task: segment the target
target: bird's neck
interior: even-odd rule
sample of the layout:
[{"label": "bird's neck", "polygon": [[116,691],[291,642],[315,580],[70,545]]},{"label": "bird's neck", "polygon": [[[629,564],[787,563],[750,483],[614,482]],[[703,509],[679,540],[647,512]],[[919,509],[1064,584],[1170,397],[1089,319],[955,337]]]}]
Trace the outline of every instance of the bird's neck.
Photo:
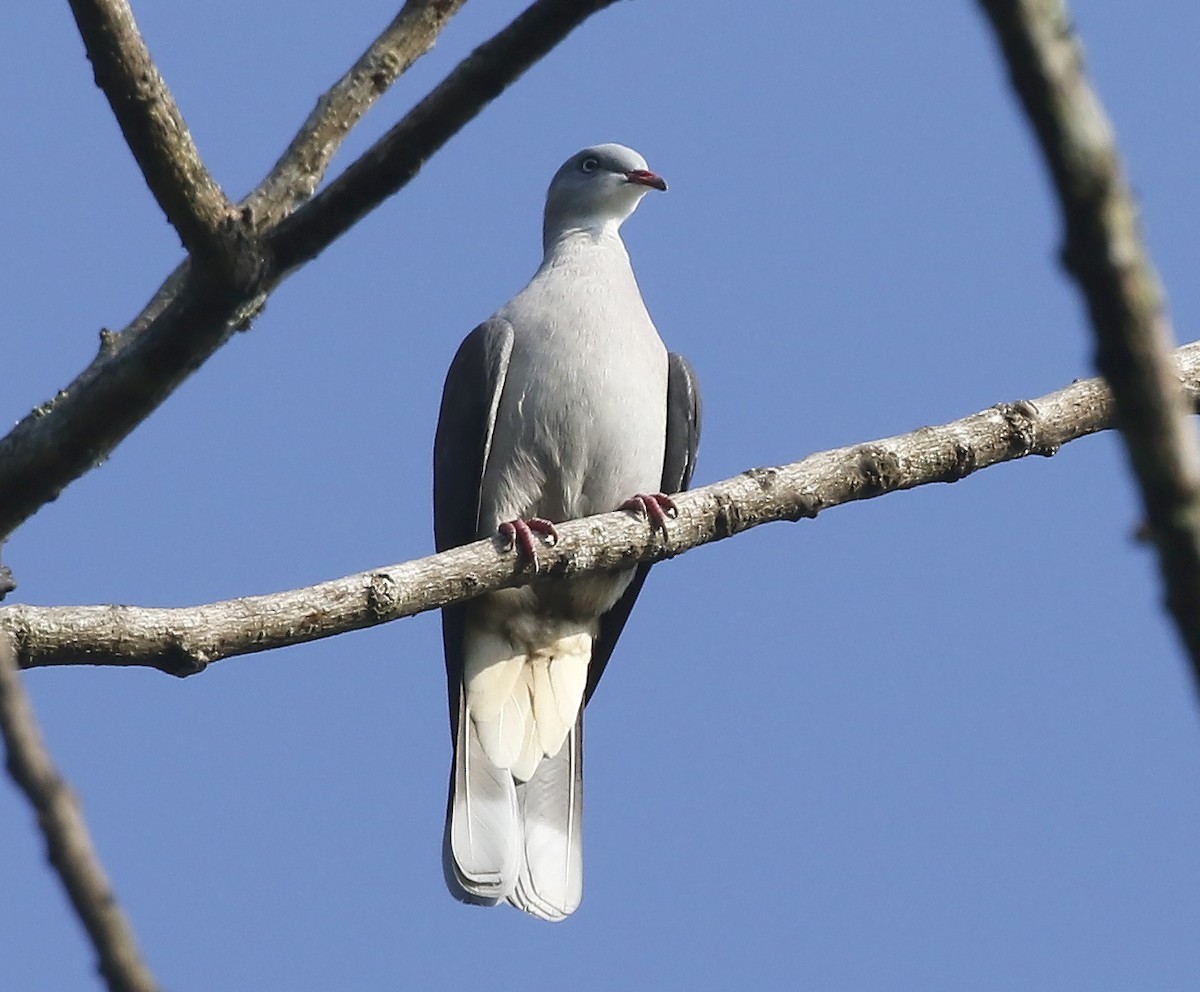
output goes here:
[{"label": "bird's neck", "polygon": [[567,224],[551,224],[548,217],[544,230],[543,244],[544,250],[544,263],[548,263],[557,258],[587,254],[597,251],[616,252],[627,257],[626,250],[619,233],[620,221],[612,218],[596,219],[590,218]]}]

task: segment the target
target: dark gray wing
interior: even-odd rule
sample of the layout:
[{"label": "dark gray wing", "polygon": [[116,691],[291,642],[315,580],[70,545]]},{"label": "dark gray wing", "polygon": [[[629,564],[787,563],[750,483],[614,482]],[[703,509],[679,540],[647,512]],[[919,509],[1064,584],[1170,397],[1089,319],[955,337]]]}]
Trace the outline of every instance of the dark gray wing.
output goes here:
[{"label": "dark gray wing", "polygon": [[[478,523],[481,484],[515,335],[512,325],[506,320],[492,318],[475,328],[461,344],[450,367],[444,387],[434,445],[433,486],[435,544],[438,552],[479,540]],[[464,608],[460,605],[442,609],[443,636],[452,734],[456,726],[463,667],[462,648]]]},{"label": "dark gray wing", "polygon": [[[695,467],[701,430],[702,406],[697,380],[689,362],[680,355],[671,352],[668,356],[667,433],[661,491],[668,494],[683,492],[689,487]],[[638,566],[633,579],[617,603],[601,617],[599,635],[594,645],[588,671],[585,705],[591,698],[649,572],[650,564]]]}]

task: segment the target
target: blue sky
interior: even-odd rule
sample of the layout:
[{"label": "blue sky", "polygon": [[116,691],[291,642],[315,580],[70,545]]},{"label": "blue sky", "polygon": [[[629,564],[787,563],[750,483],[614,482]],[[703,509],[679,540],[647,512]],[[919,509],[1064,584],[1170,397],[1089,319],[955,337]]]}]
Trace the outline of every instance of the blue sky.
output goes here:
[{"label": "blue sky", "polygon": [[[1061,454],[755,531],[656,568],[589,712],[585,900],[562,926],[452,903],[441,882],[439,850],[449,752],[437,617],[431,614],[305,647],[223,662],[183,683],[150,671],[41,670],[27,677],[49,744],[83,801],[97,844],[161,983],[172,989],[611,988],[797,987],[824,990],[1181,989],[1200,981],[1200,716],[1184,662],[1162,613],[1154,560],[1130,538],[1140,514],[1119,444],[1107,435],[1069,444]],[[429,453],[443,374],[462,335],[522,286],[538,262],[541,200],[551,173],[580,146],[613,139],[635,146],[669,182],[625,227],[644,294],[664,338],[696,366],[707,412],[697,483],[966,415],[997,402],[1038,396],[1092,372],[1090,336],[1077,295],[1057,266],[1057,209],[981,15],[972,4],[759,4],[750,14],[710,0],[641,0],[599,14],[450,142],[414,182],[282,287],[249,333],[236,337],[111,457],[18,531],[4,551],[25,602],[184,605],[293,587],[430,552]],[[0,415],[12,422],[67,383],[92,358],[101,326],[123,327],[180,257],[177,239],[146,190],[91,75],[65,4],[20,4],[0,40],[5,109]],[[259,180],[316,99],[395,11],[380,0],[330,7],[142,0],[137,16],[213,173],[235,197]],[[1181,341],[1200,324],[1200,192],[1194,166],[1200,155],[1200,6],[1077,0],[1071,7],[1096,83],[1115,122]],[[97,987],[90,950],[43,858],[30,811],[9,784],[0,785],[0,948],[6,986],[31,991]],[[344,146],[342,167],[522,4],[473,3]]]}]

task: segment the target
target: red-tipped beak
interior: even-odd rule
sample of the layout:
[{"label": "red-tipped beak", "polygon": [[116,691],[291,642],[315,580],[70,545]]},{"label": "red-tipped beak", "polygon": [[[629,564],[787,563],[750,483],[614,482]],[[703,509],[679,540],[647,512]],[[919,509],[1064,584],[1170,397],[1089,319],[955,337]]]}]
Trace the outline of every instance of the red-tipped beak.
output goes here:
[{"label": "red-tipped beak", "polygon": [[663,191],[667,190],[667,184],[662,177],[651,171],[638,169],[629,171],[625,175],[628,182],[642,185]]}]

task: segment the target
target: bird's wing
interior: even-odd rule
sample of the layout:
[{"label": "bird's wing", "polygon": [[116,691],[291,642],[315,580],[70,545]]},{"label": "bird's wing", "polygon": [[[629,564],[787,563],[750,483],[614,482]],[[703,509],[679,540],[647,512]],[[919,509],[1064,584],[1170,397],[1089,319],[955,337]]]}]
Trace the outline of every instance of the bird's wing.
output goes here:
[{"label": "bird's wing", "polygon": [[[476,327],[461,344],[446,376],[434,445],[433,486],[435,549],[442,551],[479,540],[478,523],[481,484],[516,334],[507,320],[492,318]],[[463,606],[446,607],[442,612],[445,654],[452,728],[456,729],[460,687],[463,673]]]},{"label": "bird's wing", "polygon": [[693,368],[684,357],[671,352],[668,356],[669,368],[667,410],[667,436],[664,462],[663,491],[670,494],[684,491],[689,488],[695,468],[701,429],[702,405],[698,384]]},{"label": "bird's wing", "polygon": [[[463,647],[465,608],[459,604],[442,610],[443,638],[454,755],[451,773],[443,858],[446,880],[451,892],[464,901],[493,905],[511,889],[520,861],[517,797],[511,776],[494,768],[483,754],[473,724],[460,718],[463,702]],[[478,326],[462,343],[446,377],[434,446],[434,513],[436,549],[441,551],[477,540],[480,491],[515,335],[510,323],[494,318]],[[499,829],[486,828],[493,823],[502,825]]]},{"label": "bird's wing", "polygon": [[[702,405],[696,376],[689,362],[680,354],[670,353],[667,398],[667,430],[661,491],[670,494],[684,491],[689,487],[695,467],[701,429]],[[600,619],[600,632],[594,643],[589,667],[585,703],[590,700],[648,574],[650,564],[643,564],[638,566],[634,577],[619,600]]]}]

